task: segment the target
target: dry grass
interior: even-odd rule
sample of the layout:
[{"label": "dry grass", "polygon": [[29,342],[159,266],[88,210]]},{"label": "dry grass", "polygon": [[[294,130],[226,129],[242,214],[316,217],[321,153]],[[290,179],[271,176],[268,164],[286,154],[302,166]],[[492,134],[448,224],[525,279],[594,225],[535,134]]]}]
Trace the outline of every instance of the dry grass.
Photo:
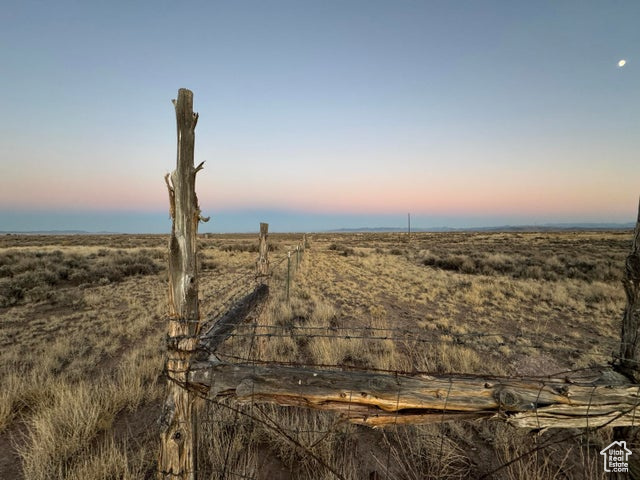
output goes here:
[{"label": "dry grass", "polygon": [[[544,450],[537,450],[544,442],[545,438],[539,438],[524,431],[516,429],[505,424],[497,424],[491,427],[490,434],[500,464],[506,465],[501,472],[507,480],[515,480],[562,479],[567,478],[567,472],[573,472],[574,478],[605,479],[609,474],[605,473],[601,464],[602,457],[597,453],[612,441],[611,432],[606,430],[594,432],[589,436],[589,444],[586,444],[584,437],[580,442],[568,442],[561,444],[552,444]],[[526,454],[531,451],[535,453]]]},{"label": "dry grass", "polygon": [[386,458],[376,458],[378,464],[388,478],[396,480],[458,479],[470,478],[471,468],[469,459],[463,450],[438,426],[410,426],[393,430],[384,434],[384,442],[388,451]]},{"label": "dry grass", "polygon": [[[631,236],[626,232],[571,233],[415,234],[410,244],[398,234],[313,235],[297,269],[287,302],[285,291],[286,261],[275,268],[270,298],[258,318],[256,332],[272,336],[230,338],[220,353],[272,361],[410,371],[485,373],[505,375],[535,375],[605,363],[617,349],[619,321],[625,299],[619,281]],[[1,236],[0,241],[0,383],[0,447],[19,451],[21,466],[7,471],[18,478],[123,479],[144,478],[152,473],[158,438],[155,421],[161,396],[166,281],[164,271],[166,238],[157,236]],[[545,440],[501,425],[453,424],[374,431],[341,423],[335,416],[301,409],[230,404],[226,407],[210,405],[202,409],[200,469],[214,479],[237,474],[260,479],[335,479],[332,469],[346,478],[469,478],[488,471],[523,454]],[[224,287],[254,270],[257,240],[256,235],[207,235],[200,240],[202,314],[221,310],[243,290]],[[494,478],[597,478],[601,473],[592,449],[599,444],[592,437],[590,447],[574,439],[523,458],[496,473]],[[272,234],[272,266],[301,236]]]}]

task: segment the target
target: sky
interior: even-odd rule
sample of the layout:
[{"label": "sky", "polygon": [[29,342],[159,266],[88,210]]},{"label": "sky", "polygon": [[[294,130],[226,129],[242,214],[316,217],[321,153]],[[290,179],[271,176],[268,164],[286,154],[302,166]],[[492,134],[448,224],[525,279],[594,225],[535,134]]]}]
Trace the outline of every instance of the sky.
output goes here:
[{"label": "sky", "polygon": [[0,120],[0,231],[73,230],[161,233],[171,231],[164,174],[176,168],[176,116],[171,102],[180,87],[194,91],[194,109],[200,116],[196,130],[195,163],[206,162],[195,184],[203,213],[212,217],[200,232],[256,232],[260,221],[269,222],[271,231],[315,231],[353,227],[403,226],[410,211],[413,227],[464,227],[582,222],[634,222],[640,193],[640,9],[639,1],[481,1],[357,0],[111,1],[23,1],[4,4],[0,18],[0,86],[4,92]]}]

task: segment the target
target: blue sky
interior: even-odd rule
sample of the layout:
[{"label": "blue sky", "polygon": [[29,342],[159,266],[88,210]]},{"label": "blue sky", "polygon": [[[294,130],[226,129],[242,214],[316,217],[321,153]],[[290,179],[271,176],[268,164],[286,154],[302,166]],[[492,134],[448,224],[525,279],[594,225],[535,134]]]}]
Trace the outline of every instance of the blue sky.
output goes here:
[{"label": "blue sky", "polygon": [[166,188],[162,176],[175,165],[175,116],[170,101],[182,86],[194,90],[194,109],[201,114],[196,133],[196,162],[207,161],[197,185],[201,206],[214,220],[201,231],[245,231],[257,229],[258,220],[283,225],[282,230],[317,230],[355,226],[400,226],[410,210],[418,226],[462,226],[562,222],[626,222],[634,220],[638,195],[640,126],[640,2],[263,1],[205,2],[22,2],[4,7],[0,28],[4,116],[0,116],[0,230],[74,229],[124,231],[168,231]]}]

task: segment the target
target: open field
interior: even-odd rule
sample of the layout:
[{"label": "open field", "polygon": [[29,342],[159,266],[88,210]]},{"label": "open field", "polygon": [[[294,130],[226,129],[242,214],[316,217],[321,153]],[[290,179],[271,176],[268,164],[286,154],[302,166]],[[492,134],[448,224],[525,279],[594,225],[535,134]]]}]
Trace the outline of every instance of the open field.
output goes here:
[{"label": "open field", "polygon": [[[521,375],[545,375],[606,364],[618,350],[624,295],[620,282],[631,239],[631,232],[567,232],[559,233],[414,233],[410,241],[402,234],[313,234],[292,283],[289,303],[284,298],[283,263],[278,266],[271,281],[272,294],[257,320],[256,333],[279,332],[275,335],[231,337],[221,352],[229,356],[318,365],[339,365],[386,370]],[[148,235],[52,236],[0,235],[0,470],[2,478],[136,479],[153,477],[164,379],[162,374],[166,305],[166,237]],[[285,437],[289,435],[347,479],[477,478],[547,441],[559,441],[496,472],[488,478],[605,478],[598,452],[611,441],[611,432],[550,431],[535,435],[497,422],[459,422],[420,427],[398,427],[376,430],[340,423],[336,416],[291,407],[212,405],[202,408],[199,467],[201,478],[328,479],[337,477]],[[233,295],[232,280],[253,272],[257,249],[257,235],[203,235],[200,240],[201,273],[200,292],[202,315],[221,310],[226,302],[216,292]],[[276,264],[302,235],[270,235],[272,265]],[[298,325],[328,333],[314,336],[291,335]],[[348,329],[358,329],[367,335],[339,335]],[[381,339],[371,332],[392,332]],[[403,330],[420,333],[419,337],[403,334]]]}]

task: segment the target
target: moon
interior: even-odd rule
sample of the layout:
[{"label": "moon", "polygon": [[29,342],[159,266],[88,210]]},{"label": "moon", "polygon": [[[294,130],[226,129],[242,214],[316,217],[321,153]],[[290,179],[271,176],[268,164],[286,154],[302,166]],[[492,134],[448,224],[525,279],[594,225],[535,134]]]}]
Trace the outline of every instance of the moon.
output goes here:
[{"label": "moon", "polygon": [[617,63],[619,64],[617,64],[619,68],[624,67],[626,64],[626,60],[622,59]]}]

